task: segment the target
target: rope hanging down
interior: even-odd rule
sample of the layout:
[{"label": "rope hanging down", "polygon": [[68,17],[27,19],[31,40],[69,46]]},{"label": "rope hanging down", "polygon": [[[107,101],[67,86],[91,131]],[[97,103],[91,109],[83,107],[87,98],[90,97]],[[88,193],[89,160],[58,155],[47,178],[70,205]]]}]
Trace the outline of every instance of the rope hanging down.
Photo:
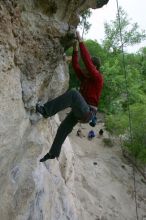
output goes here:
[{"label": "rope hanging down", "polygon": [[[119,5],[118,0],[116,0],[117,8],[118,17],[119,27],[120,41],[121,41],[122,57],[123,71],[125,78],[125,83],[126,91],[128,106],[128,112],[129,124],[129,128],[131,143],[133,142],[132,132],[131,117],[130,107],[129,96],[128,85],[127,74],[125,62],[124,48],[122,35],[121,24],[121,20],[120,16]],[[135,168],[133,165],[133,172],[134,188],[134,196],[135,200],[136,214],[136,219],[139,220],[138,213],[138,205],[137,200],[136,185],[135,172]]]}]

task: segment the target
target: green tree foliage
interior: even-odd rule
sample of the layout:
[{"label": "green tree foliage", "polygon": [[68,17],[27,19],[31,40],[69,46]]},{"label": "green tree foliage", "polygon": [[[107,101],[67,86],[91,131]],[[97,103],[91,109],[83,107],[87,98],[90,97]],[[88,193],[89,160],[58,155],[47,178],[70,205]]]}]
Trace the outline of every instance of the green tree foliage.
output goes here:
[{"label": "green tree foliage", "polygon": [[81,15],[81,19],[79,25],[79,27],[81,27],[83,31],[82,32],[82,38],[85,33],[88,33],[89,30],[91,26],[91,25],[88,21],[88,20],[91,15],[92,14],[90,9],[88,9],[84,11]]},{"label": "green tree foliage", "polygon": [[139,53],[140,60],[139,65],[141,69],[141,73],[143,80],[143,85],[142,85],[145,92],[146,94],[146,87],[144,82],[146,81],[146,47],[144,48],[142,48]]},{"label": "green tree foliage", "polygon": [[131,117],[132,129],[131,133],[132,139],[130,138],[124,141],[124,145],[133,155],[136,158],[140,161],[146,164],[146,107],[145,109],[146,104],[141,104],[137,103],[131,106]]},{"label": "green tree foliage", "polygon": [[[141,30],[140,32],[138,24],[136,23],[131,24],[126,12],[120,7],[119,10],[119,16],[117,12],[116,19],[113,21],[112,21],[109,23],[106,22],[104,25],[105,29],[105,38],[103,42],[105,48],[109,51],[117,52],[122,49],[121,48],[122,44],[121,46],[122,43],[124,47],[133,45],[139,43],[143,40],[146,39],[146,34],[144,30]],[[121,40],[120,31],[122,34],[122,42],[121,44]],[[120,19],[119,21],[119,17],[120,15]]]},{"label": "green tree foliage", "polygon": [[[119,114],[111,114],[106,116],[105,122],[106,128],[111,134],[118,135],[123,135],[123,147],[125,147],[136,159],[144,164],[146,164],[146,111],[145,104],[141,104],[137,103],[135,104],[130,106],[130,119],[129,117],[129,113],[128,111],[124,111]],[[130,128],[130,122],[131,124],[131,131]]]},{"label": "green tree foliage", "polygon": [[[119,12],[120,16],[120,21],[121,27],[119,27],[119,20],[117,15],[115,20],[108,24],[107,22],[105,25],[105,39],[102,44],[107,51],[107,58],[104,64],[103,69],[105,81],[105,85],[103,93],[102,105],[107,112],[106,121],[106,126],[109,131],[115,134],[125,134],[127,138],[124,141],[124,146],[133,154],[135,158],[139,159],[145,163],[146,163],[146,138],[145,134],[146,130],[146,85],[146,48],[141,49],[139,53],[135,54],[129,54],[124,52],[124,58],[122,52],[122,47],[133,45],[140,42],[146,38],[145,31],[138,31],[138,27],[137,23],[131,25],[127,18],[127,14],[120,8]],[[120,30],[122,34],[122,41],[121,43]]]}]

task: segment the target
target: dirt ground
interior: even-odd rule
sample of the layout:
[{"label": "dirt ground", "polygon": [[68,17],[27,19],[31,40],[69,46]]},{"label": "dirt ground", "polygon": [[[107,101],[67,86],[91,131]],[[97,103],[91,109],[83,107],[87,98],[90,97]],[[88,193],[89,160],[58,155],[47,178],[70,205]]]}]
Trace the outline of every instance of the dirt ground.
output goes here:
[{"label": "dirt ground", "polygon": [[[104,128],[104,125],[101,119],[95,129],[87,124],[78,124],[70,135],[70,139],[75,156],[75,186],[77,197],[79,201],[82,208],[79,211],[80,215],[80,219],[87,220],[138,220],[146,220],[146,184],[144,179],[137,171],[133,172],[133,167],[123,156],[121,151],[120,142],[108,135]],[[88,138],[88,132],[93,130],[95,134],[94,138],[90,140]],[[82,131],[80,136],[76,135],[79,128]],[[99,135],[100,129],[103,129],[103,135]],[[135,178],[135,187],[134,187],[134,176]]]}]

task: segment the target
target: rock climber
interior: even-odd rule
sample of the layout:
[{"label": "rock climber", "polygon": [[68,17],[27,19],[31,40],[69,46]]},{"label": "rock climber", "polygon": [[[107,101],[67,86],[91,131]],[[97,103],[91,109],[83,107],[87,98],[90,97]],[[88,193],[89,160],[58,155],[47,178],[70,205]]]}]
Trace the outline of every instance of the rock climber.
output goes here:
[{"label": "rock climber", "polygon": [[[96,57],[91,57],[87,49],[84,44],[79,32],[76,33],[77,40],[73,46],[72,62],[73,68],[81,84],[80,88],[80,92],[74,89],[66,92],[62,95],[48,102],[43,105],[36,104],[36,112],[40,113],[45,118],[51,117],[60,111],[66,108],[70,107],[71,111],[61,123],[58,129],[54,140],[50,150],[40,161],[41,162],[51,159],[58,158],[60,154],[62,145],[68,135],[72,130],[75,125],[79,122],[84,123],[88,123],[92,126],[96,126],[96,117],[97,107],[101,93],[103,85],[103,78],[100,72],[100,59]],[[78,43],[80,49],[81,57],[83,61],[85,66],[85,70],[81,69],[78,60]]]}]

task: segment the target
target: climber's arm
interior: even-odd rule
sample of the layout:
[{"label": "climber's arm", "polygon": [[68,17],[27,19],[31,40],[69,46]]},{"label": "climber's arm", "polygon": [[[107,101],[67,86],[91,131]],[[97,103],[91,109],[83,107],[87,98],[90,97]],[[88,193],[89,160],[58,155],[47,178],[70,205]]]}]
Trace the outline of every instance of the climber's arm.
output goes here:
[{"label": "climber's arm", "polygon": [[76,33],[78,41],[79,41],[79,45],[82,59],[87,69],[91,76],[92,77],[99,81],[99,82],[103,79],[101,79],[102,77],[100,73],[96,68],[96,67],[93,63],[90,55],[87,49],[84,44],[79,32],[77,31]]},{"label": "climber's arm", "polygon": [[85,76],[83,72],[80,67],[78,60],[78,46],[77,41],[76,41],[73,46],[72,62],[72,65],[75,72],[79,80],[82,81]]}]

